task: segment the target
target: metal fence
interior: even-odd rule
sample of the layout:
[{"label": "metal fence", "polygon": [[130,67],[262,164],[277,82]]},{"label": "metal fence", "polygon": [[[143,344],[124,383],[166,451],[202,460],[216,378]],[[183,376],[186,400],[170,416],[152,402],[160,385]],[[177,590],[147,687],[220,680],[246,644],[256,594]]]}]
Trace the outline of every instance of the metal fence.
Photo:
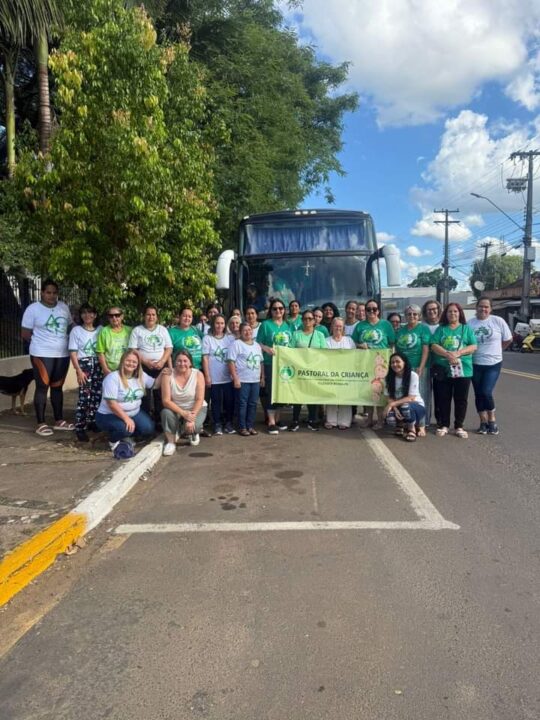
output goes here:
[{"label": "metal fence", "polygon": [[[28,344],[21,339],[21,322],[24,311],[29,304],[40,299],[41,283],[41,278],[18,276],[7,273],[0,268],[0,359],[28,354]],[[60,298],[69,305],[72,310],[76,308],[87,299],[87,292],[77,288],[69,288],[60,286]]]}]

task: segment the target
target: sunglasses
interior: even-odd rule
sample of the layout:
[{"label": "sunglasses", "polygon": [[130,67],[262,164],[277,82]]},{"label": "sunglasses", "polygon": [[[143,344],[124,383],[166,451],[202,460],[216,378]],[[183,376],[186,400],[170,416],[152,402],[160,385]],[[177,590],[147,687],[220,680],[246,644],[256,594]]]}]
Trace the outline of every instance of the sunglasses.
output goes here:
[{"label": "sunglasses", "polygon": [[108,313],[108,317],[113,318],[118,318],[122,316],[124,314],[122,313]]},{"label": "sunglasses", "polygon": [[307,320],[312,321],[315,319],[313,316],[304,316],[303,320]]},{"label": "sunglasses", "polygon": [[369,313],[374,313],[378,312],[378,308],[374,307],[368,307],[370,308],[366,308],[366,312]]},{"label": "sunglasses", "polygon": [[283,307],[278,307],[274,306],[276,307],[272,307],[272,311],[283,311],[286,309]]}]

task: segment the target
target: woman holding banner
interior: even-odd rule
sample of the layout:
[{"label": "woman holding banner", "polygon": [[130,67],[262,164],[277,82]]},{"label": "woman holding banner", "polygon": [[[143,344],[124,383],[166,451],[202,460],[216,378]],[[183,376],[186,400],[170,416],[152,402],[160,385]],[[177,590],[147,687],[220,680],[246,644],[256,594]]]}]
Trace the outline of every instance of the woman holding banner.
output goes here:
[{"label": "woman holding banner", "polygon": [[[369,299],[366,303],[366,320],[358,323],[353,333],[352,338],[359,349],[387,349],[393,347],[395,340],[395,334],[394,329],[388,321],[380,318],[380,310],[379,303],[374,299]],[[382,424],[373,420],[373,407],[368,407],[367,425],[376,429],[380,429]]]},{"label": "woman holding banner", "polygon": [[[326,405],[326,414],[325,429],[332,429],[337,426],[340,430],[345,430],[350,427],[352,419],[352,407],[343,405]],[[326,347],[331,350],[338,350],[342,349],[355,350],[355,344],[351,337],[345,335],[344,320],[339,317],[335,317],[332,322],[331,327],[332,333],[330,337],[326,339]]]},{"label": "woman holding banner", "polygon": [[272,389],[272,365],[276,346],[290,346],[293,332],[285,320],[285,304],[278,298],[273,298],[270,304],[268,317],[261,325],[257,336],[257,340],[263,350],[264,364],[264,374],[267,397],[269,401],[266,407],[268,419],[268,433],[274,435],[279,434],[279,430],[287,430],[287,425],[279,421],[279,405],[271,403]]},{"label": "woman holding banner", "polygon": [[[296,331],[293,335],[291,342],[290,347],[294,348],[315,349],[326,349],[326,344],[324,336],[315,329],[315,319],[312,310],[305,310],[302,314],[302,319],[303,329]],[[308,429],[312,431],[319,431],[317,419],[318,411],[318,405],[307,404],[308,414]],[[293,415],[292,424],[289,430],[294,433],[300,429],[299,421],[302,404],[295,404],[293,407]]]}]

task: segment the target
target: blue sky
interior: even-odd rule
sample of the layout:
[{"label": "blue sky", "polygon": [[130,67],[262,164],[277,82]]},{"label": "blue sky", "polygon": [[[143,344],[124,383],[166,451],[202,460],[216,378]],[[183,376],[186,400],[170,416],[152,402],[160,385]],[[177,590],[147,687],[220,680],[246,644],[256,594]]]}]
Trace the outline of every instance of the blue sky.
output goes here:
[{"label": "blue sky", "polygon": [[[486,201],[471,197],[470,191],[487,196],[522,225],[525,195],[506,192],[505,183],[507,177],[525,177],[526,166],[508,159],[511,151],[540,149],[540,0],[444,0],[378,0],[304,0],[300,9],[290,10],[285,6],[286,24],[295,28],[302,40],[315,46],[320,57],[335,63],[351,61],[348,88],[360,93],[360,109],[347,117],[341,162],[348,175],[331,179],[337,207],[371,212],[381,241],[395,243],[401,252],[403,285],[415,277],[418,271],[440,266],[443,249],[443,226],[433,224],[433,208],[460,209],[453,218],[462,221],[451,228],[450,258],[455,278],[464,284],[482,243],[491,242],[490,253],[520,254],[521,230]],[[540,156],[535,163],[535,206],[540,207]],[[304,207],[326,207],[323,193],[307,198]]]}]

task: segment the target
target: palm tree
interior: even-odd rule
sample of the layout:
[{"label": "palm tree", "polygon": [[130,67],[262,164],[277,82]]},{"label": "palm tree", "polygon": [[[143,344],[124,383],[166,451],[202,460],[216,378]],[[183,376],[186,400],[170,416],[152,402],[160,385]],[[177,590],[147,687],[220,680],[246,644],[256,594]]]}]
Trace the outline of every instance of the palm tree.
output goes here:
[{"label": "palm tree", "polygon": [[61,25],[62,17],[57,0],[0,0],[0,47],[1,73],[4,81],[6,104],[6,129],[8,176],[12,177],[15,165],[15,118],[14,81],[19,52],[25,46],[35,44],[37,57],[39,86],[39,127],[40,149],[44,153],[48,152],[50,137],[50,107],[47,65],[48,55],[48,33],[52,25]]}]

